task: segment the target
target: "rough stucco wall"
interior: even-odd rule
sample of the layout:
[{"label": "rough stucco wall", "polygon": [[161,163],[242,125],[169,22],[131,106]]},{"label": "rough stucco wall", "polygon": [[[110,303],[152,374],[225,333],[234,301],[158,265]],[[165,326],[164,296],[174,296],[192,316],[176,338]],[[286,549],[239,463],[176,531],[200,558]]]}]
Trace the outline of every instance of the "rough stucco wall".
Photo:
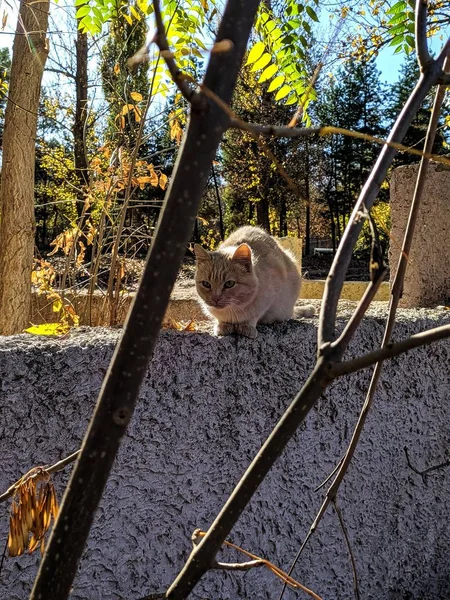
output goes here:
[{"label": "rough stucco wall", "polygon": [[[429,168],[415,230],[414,240],[412,245],[404,283],[404,291],[400,306],[411,307],[444,305],[450,302],[450,278],[449,273],[450,251],[449,239],[450,233],[450,220],[448,208],[450,203],[450,171],[438,163],[431,162]],[[398,262],[398,257],[407,223],[411,204],[414,192],[419,164],[398,167],[393,172],[390,189],[391,223],[391,237],[396,243],[390,245],[389,260],[391,268],[390,279],[393,284]]]},{"label": "rough stucco wall", "polygon": [[[134,600],[165,588],[181,567],[190,549],[190,536],[195,527],[207,527],[294,394],[305,379],[314,361],[316,329],[310,320],[262,328],[256,341],[231,337],[216,339],[205,333],[189,334],[163,331],[143,387],[137,410],[109,481],[74,585],[73,600]],[[443,342],[387,363],[376,401],[339,500],[352,542],[360,580],[361,599],[434,600],[450,598],[450,569],[448,560],[450,471],[444,468],[423,478],[407,467],[404,446],[419,469],[444,461],[450,444],[449,362],[450,342]],[[79,446],[119,332],[99,329],[75,332],[68,339],[48,340],[22,336],[0,339],[0,444],[2,463],[0,482],[1,492],[31,466],[55,462]],[[316,406],[235,527],[231,540],[287,569],[323,498],[313,490],[329,474],[346,448],[371,374],[367,371],[334,384]],[[336,517],[330,510],[307,548],[294,576],[328,600],[352,598],[352,576],[346,549]],[[222,600],[278,598],[281,583],[270,573],[260,569],[245,573],[210,572],[190,597]],[[27,599],[39,558],[35,555],[6,560],[0,582],[0,597],[10,600]],[[449,321],[448,312],[406,311],[395,333],[397,338]],[[379,314],[367,319],[348,354],[373,349],[381,339],[383,324]],[[0,540],[6,540],[8,519],[6,503],[0,525]],[[60,497],[67,477],[66,472],[54,478]],[[286,600],[303,596],[288,590]]]}]

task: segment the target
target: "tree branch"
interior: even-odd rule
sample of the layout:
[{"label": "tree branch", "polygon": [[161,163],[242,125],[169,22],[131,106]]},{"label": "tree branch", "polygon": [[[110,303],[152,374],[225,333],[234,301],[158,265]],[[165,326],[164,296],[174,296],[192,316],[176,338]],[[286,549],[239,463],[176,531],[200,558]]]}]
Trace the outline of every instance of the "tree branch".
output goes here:
[{"label": "tree branch", "polygon": [[[319,322],[318,339],[319,351],[323,344],[333,341],[334,336],[337,305],[353,250],[354,245],[360,232],[362,224],[357,217],[363,206],[370,210],[388,170],[396,153],[395,149],[385,145],[380,154],[375,166],[361,192],[341,241],[326,281]],[[430,63],[422,74],[416,86],[400,114],[388,138],[388,142],[401,142],[413,118],[431,87],[437,83],[442,73],[442,66],[446,56],[442,51],[438,58]]]},{"label": "tree branch", "polygon": [[[228,119],[216,105],[206,99],[207,110],[194,106],[166,198],[141,281],[98,399],[94,414],[83,442],[81,454],[74,469],[62,503],[61,508],[39,570],[30,599],[51,598],[55,600],[65,600],[69,593],[92,522],[112,465],[135,408],[140,386],[152,355],[169,299],[196,217],[211,165]],[[229,0],[219,29],[218,40],[231,39],[234,47],[228,52],[211,54],[204,81],[205,85],[226,102],[230,102],[259,0]],[[200,569],[198,577],[206,570],[211,562],[210,557]],[[189,577],[188,586],[191,590],[197,581]]]},{"label": "tree branch", "polygon": [[416,52],[419,65],[421,71],[424,71],[432,60],[428,50],[427,35],[427,16],[428,0],[416,0],[416,9],[415,30]]},{"label": "tree branch", "polygon": [[450,458],[440,463],[427,468],[421,471],[412,465],[409,455],[407,447],[404,447],[405,456],[406,456],[407,463],[410,469],[417,474],[422,476],[426,475],[431,472],[450,466]]},{"label": "tree branch", "polygon": [[232,118],[230,122],[230,128],[241,129],[253,134],[260,135],[267,137],[284,137],[288,138],[305,137],[322,133],[321,132],[322,127],[304,128],[299,128],[283,126],[261,125],[252,123],[248,123],[239,119]]},{"label": "tree branch", "polygon": [[434,342],[450,337],[450,325],[446,325],[413,335],[406,339],[396,343],[389,343],[383,348],[377,350],[355,359],[334,364],[330,370],[331,376],[335,378],[361,370],[380,362],[400,355],[418,347],[428,345]]},{"label": "tree branch", "polygon": [[173,81],[177,86],[184,98],[193,106],[198,106],[201,102],[205,106],[203,97],[190,86],[189,82],[190,78],[183,74],[177,65],[168,44],[165,28],[162,18],[159,0],[153,0],[153,4],[156,24],[157,32],[153,40],[159,48],[161,55],[165,61]]}]

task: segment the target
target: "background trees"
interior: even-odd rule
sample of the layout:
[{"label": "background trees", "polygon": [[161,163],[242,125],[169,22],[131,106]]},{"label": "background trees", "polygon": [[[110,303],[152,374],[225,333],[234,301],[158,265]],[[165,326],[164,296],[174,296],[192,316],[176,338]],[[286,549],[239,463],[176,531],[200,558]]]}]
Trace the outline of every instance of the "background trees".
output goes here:
[{"label": "background trees", "polygon": [[[35,187],[34,191],[37,255],[44,258],[51,249],[67,257],[65,286],[86,285],[91,290],[107,281],[109,302],[117,302],[117,294],[128,282],[129,257],[142,256],[148,250],[186,122],[186,102],[174,88],[158,55],[146,45],[147,28],[154,6],[144,1],[135,6],[120,2],[114,5],[78,0],[75,21],[72,6],[67,6],[64,18],[54,13],[48,70],[39,108]],[[290,121],[313,125],[328,124],[382,138],[398,112],[418,73],[414,58],[407,56],[398,83],[388,95],[375,61],[377,51],[391,43],[392,52],[410,51],[411,6],[403,1],[391,6],[382,1],[354,10],[342,3],[335,12],[334,24],[328,27],[329,14],[313,0],[304,4],[287,0],[261,4],[231,109],[244,120],[287,126]],[[218,152],[194,230],[195,239],[212,247],[233,227],[249,222],[261,225],[276,235],[302,236],[306,255],[312,251],[311,239],[336,248],[358,192],[378,151],[378,146],[349,135],[268,140],[263,147],[250,133],[229,130]],[[168,1],[161,4],[172,54],[183,71],[196,82],[202,77],[211,47],[212,34],[222,7],[213,0],[200,4],[185,0],[175,5]],[[388,178],[373,209],[385,244],[389,239]],[[420,149],[430,104],[427,99],[411,126],[405,143]],[[428,29],[431,36],[448,24],[448,14],[437,5]],[[446,131],[444,126],[436,138],[434,152],[446,151]],[[369,236],[362,236],[357,248],[360,253],[369,252]],[[400,153],[395,164],[420,159],[407,153]],[[356,31],[355,25],[367,21],[371,23]]]}]

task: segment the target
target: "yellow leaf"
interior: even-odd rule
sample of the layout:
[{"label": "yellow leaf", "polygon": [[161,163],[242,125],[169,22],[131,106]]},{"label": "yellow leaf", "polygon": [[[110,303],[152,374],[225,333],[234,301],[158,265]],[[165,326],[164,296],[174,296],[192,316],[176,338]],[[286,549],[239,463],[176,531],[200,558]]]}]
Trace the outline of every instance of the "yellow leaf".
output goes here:
[{"label": "yellow leaf", "polygon": [[49,323],[47,324],[35,325],[29,328],[25,329],[25,332],[35,335],[54,336],[58,336],[66,334],[70,330],[70,326],[65,324],[59,323]]},{"label": "yellow leaf", "polygon": [[134,106],[131,104],[127,104],[122,107],[121,115],[126,115],[129,111],[134,109]]},{"label": "yellow leaf", "polygon": [[60,298],[59,298],[53,302],[52,307],[53,312],[59,313],[58,312],[64,307]]},{"label": "yellow leaf", "polygon": [[116,63],[113,70],[116,75],[118,75],[120,72],[120,67],[118,63]]},{"label": "yellow leaf", "polygon": [[247,60],[246,65],[249,65],[257,61],[262,55],[264,53],[265,47],[264,43],[261,40],[254,45],[249,54]]},{"label": "yellow leaf", "polygon": [[130,93],[131,98],[136,102],[139,102],[143,100],[143,95],[135,91]]},{"label": "yellow leaf", "polygon": [[174,139],[178,145],[181,143],[181,139],[182,137],[183,131],[177,118],[172,123],[170,129],[170,135],[171,139]]},{"label": "yellow leaf", "polygon": [[164,190],[167,185],[168,181],[168,177],[164,174],[162,172],[159,178],[159,186]]}]

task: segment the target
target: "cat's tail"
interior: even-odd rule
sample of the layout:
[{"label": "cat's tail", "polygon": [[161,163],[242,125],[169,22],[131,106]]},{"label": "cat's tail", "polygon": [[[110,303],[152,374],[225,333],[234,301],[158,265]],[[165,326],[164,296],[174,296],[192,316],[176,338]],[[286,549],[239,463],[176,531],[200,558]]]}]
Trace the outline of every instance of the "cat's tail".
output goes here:
[{"label": "cat's tail", "polygon": [[306,305],[302,306],[298,306],[294,307],[294,318],[305,317],[312,317],[316,315],[316,310],[314,306],[312,305]]}]

